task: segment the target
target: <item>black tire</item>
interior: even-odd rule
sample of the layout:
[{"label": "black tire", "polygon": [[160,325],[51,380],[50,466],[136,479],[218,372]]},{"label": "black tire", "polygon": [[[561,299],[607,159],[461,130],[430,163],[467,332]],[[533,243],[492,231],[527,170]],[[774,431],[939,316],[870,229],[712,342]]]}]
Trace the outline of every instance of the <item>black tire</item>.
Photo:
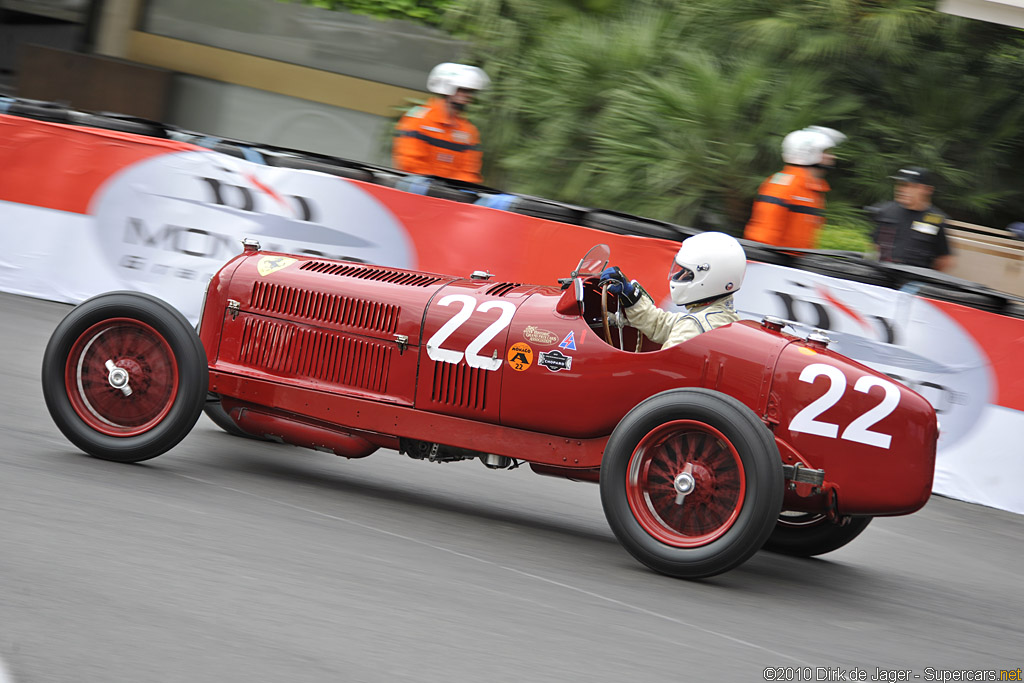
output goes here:
[{"label": "black tire", "polygon": [[832,277],[890,288],[894,287],[895,283],[886,270],[879,267],[877,263],[865,258],[849,258],[833,257],[822,254],[814,254],[804,253],[794,258],[794,262],[792,267]]},{"label": "black tire", "polygon": [[208,400],[202,411],[221,429],[232,436],[260,440],[267,440],[262,438],[241,429],[223,408],[219,400]]},{"label": "black tire", "polygon": [[292,156],[268,155],[266,158],[269,165],[286,168],[317,171],[337,176],[360,180],[366,182],[374,182],[375,178],[371,171],[363,168],[338,164],[332,164],[314,159]]},{"label": "black tire", "polygon": [[[73,309],[55,329],[45,350],[42,368],[42,380],[45,402],[53,420],[64,435],[81,450],[96,457],[119,462],[137,462],[156,457],[179,443],[195,424],[207,398],[208,371],[205,353],[197,334],[181,313],[161,299],[135,292],[113,292],[94,297]],[[126,379],[128,391],[113,387],[118,379]],[[113,376],[120,369],[122,378]]]},{"label": "black tire", "polygon": [[[688,388],[665,391],[641,402],[621,420],[609,439],[601,469],[600,488],[605,515],[618,540],[635,558],[653,570],[672,576],[693,579],[716,575],[740,565],[760,549],[773,530],[781,508],[785,484],[780,457],[772,434],[750,409],[732,397],[711,390]],[[681,500],[687,509],[681,508],[675,483],[687,472],[694,479],[694,489]]]},{"label": "black tire", "polygon": [[810,513],[784,513],[779,518],[775,528],[764,546],[765,550],[782,554],[803,557],[810,557],[831,552],[849,543],[864,531],[873,518],[869,517],[853,517],[845,524],[837,524],[830,521],[825,515]]},{"label": "black tire", "polygon": [[426,196],[440,198],[465,203],[474,203],[478,198],[477,193],[461,189],[450,184],[444,180],[434,179],[426,191]]},{"label": "black tire", "polygon": [[219,141],[208,146],[208,149],[220,153],[236,158],[242,159],[246,159],[246,155],[245,151],[241,146],[227,142]]},{"label": "black tire", "polygon": [[920,297],[955,303],[985,311],[1001,313],[1007,308],[1007,297],[1001,295],[997,292],[988,293],[939,284],[921,284],[914,294]]},{"label": "black tire", "polygon": [[750,240],[739,238],[738,240],[743,247],[748,261],[752,261],[784,266],[789,267],[793,267],[795,257],[781,249]]},{"label": "black tire", "polygon": [[516,200],[512,202],[509,208],[511,212],[574,225],[581,225],[583,216],[586,209],[573,205],[537,197],[522,195],[517,195]]},{"label": "black tire", "polygon": [[66,123],[70,122],[71,111],[65,106],[51,102],[38,100],[16,99],[9,107],[6,113],[38,120],[61,123]]},{"label": "black tire", "polygon": [[583,218],[581,224],[587,227],[604,230],[608,232],[620,234],[645,236],[676,241],[681,241],[701,232],[692,228],[680,226],[665,222],[642,218],[626,214],[602,210],[588,212]]},{"label": "black tire", "polygon": [[151,137],[164,139],[168,137],[166,129],[163,125],[157,122],[141,118],[111,113],[96,114],[89,112],[70,111],[68,120],[76,125],[136,134]]}]

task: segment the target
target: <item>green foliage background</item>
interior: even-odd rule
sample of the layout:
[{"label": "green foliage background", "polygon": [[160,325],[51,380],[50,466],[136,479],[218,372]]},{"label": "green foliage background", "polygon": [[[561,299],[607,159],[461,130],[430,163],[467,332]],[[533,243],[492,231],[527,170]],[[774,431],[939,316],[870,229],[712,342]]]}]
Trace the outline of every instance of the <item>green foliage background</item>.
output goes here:
[{"label": "green foliage background", "polygon": [[294,2],[330,10],[339,10],[371,16],[381,19],[402,19],[433,26],[440,24],[445,10],[453,0],[280,0],[286,2]]},{"label": "green foliage background", "polygon": [[472,59],[491,74],[495,86],[483,94],[472,116],[483,133],[487,183],[504,189],[623,211],[673,222],[741,232],[760,181],[781,167],[779,147],[784,134],[812,123],[836,127],[851,138],[836,150],[840,162],[830,176],[829,217],[822,248],[867,249],[869,225],[860,207],[891,198],[890,174],[911,163],[932,168],[941,178],[934,201],[956,218],[999,227],[1024,217],[1024,89],[1024,35],[1020,30],[938,13],[935,0],[610,0],[599,2],[524,0],[453,0],[442,25],[474,43]]},{"label": "green foliage background", "polygon": [[866,249],[869,225],[860,207],[891,198],[890,175],[903,165],[924,165],[940,175],[935,202],[955,218],[1000,227],[1024,217],[1024,34],[1020,30],[938,13],[935,0],[432,0],[300,0],[389,16],[420,17],[470,41],[469,62],[484,67],[494,82],[469,113],[482,132],[486,183],[497,188],[740,234],[761,180],[781,167],[779,146],[785,133],[815,123],[846,132],[850,140],[836,149],[839,164],[829,177],[832,188],[822,248]]}]

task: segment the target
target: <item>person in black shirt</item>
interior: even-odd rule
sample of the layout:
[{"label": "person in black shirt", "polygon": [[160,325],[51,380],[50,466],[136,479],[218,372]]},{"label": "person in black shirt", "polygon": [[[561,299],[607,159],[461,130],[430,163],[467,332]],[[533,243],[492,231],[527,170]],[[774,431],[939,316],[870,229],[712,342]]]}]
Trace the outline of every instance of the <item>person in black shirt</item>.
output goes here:
[{"label": "person in black shirt", "polygon": [[953,258],[947,237],[945,223],[947,215],[931,203],[934,186],[932,175],[928,170],[918,167],[909,167],[898,171],[892,178],[895,182],[894,200],[871,209],[876,226],[873,239],[877,247],[879,260],[947,271],[952,265]]}]

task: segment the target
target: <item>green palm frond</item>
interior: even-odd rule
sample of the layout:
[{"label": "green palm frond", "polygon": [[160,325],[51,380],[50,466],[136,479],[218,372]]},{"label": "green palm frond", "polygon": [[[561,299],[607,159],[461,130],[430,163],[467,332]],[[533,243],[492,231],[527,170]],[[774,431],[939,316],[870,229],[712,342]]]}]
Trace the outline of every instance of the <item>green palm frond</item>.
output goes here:
[{"label": "green palm frond", "polygon": [[829,220],[852,235],[863,228],[854,214],[863,205],[891,197],[890,173],[910,163],[928,166],[942,177],[936,201],[951,213],[997,225],[1024,215],[1024,170],[1019,163],[1024,146],[1024,32],[937,13],[934,0],[568,0],[452,0],[450,25],[474,42],[469,59],[487,69],[494,83],[470,113],[482,131],[487,182],[507,189],[682,222],[701,220],[713,214],[734,228],[744,223],[759,182],[780,164],[779,145],[785,133],[812,124],[831,125],[849,134],[849,141],[836,149],[840,164],[831,177],[830,206],[854,208],[829,212]]}]

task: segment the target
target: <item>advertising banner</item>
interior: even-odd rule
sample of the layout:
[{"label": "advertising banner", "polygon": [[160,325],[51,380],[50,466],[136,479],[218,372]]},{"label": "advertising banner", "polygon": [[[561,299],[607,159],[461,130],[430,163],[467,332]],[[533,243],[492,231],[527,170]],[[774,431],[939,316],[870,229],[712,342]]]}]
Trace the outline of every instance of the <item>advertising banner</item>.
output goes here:
[{"label": "advertising banner", "polygon": [[941,426],[933,491],[946,495],[1024,514],[1024,497],[1017,491],[1024,475],[1024,448],[1013,435],[1024,434],[1024,385],[1021,380],[1020,350],[1024,348],[1024,321],[996,315],[949,303],[933,301],[899,291],[766,264],[750,263],[742,290],[735,296],[741,317],[758,320],[769,314],[793,322],[784,330],[802,336],[816,329],[826,331],[832,349],[889,375],[924,396],[935,407]]},{"label": "advertising banner", "polygon": [[[640,282],[664,308],[669,308],[667,274],[678,242],[615,234],[479,206],[424,196],[317,172],[266,166],[183,143],[0,115],[0,224],[6,245],[0,256],[0,291],[74,303],[103,292],[124,289],[148,292],[171,303],[196,322],[208,278],[241,249],[242,238],[256,239],[265,250],[319,255],[467,277],[476,269],[492,272],[496,281],[551,284],[568,275],[588,248],[601,242],[611,247],[612,263]],[[815,328],[825,331],[837,351],[886,373],[921,393],[936,408],[941,425],[935,492],[1024,514],[1024,447],[1017,438],[1024,430],[1024,322],[903,292],[767,264],[751,263],[736,302],[742,315],[753,320],[770,314],[790,322],[786,331],[803,336]]]}]

